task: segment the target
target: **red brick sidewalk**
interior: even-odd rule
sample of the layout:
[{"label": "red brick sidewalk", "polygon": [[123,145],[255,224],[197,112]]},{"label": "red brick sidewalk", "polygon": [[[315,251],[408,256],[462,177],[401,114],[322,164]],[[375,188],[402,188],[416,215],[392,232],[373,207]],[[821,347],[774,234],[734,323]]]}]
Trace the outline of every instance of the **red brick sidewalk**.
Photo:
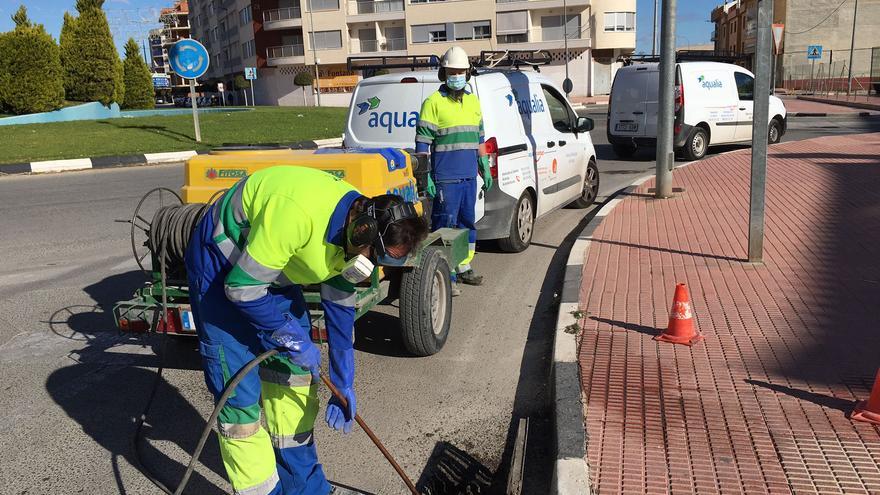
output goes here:
[{"label": "red brick sidewalk", "polygon": [[858,114],[862,112],[879,113],[874,111],[839,105],[835,105],[800,99],[793,96],[790,97],[784,96],[782,98],[787,111],[789,115],[801,113],[823,113],[831,115],[846,114]]},{"label": "red brick sidewalk", "polygon": [[[586,310],[579,353],[582,373],[591,482],[597,493],[880,493],[880,428],[845,418],[856,399],[866,399],[880,362],[880,133],[786,143],[772,147],[768,168],[765,265],[757,266],[742,261],[747,257],[749,150],[710,158],[675,172],[674,185],[687,190],[677,198],[658,202],[646,194],[652,180],[624,199],[593,234],[585,264],[580,306]],[[651,338],[666,325],[675,282],[688,283],[698,326],[706,340],[693,347],[657,343]]]}]

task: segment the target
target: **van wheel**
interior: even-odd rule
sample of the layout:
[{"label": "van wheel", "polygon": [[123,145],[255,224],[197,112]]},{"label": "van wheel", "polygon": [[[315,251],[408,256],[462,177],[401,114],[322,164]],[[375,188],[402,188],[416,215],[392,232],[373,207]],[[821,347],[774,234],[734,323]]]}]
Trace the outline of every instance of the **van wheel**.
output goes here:
[{"label": "van wheel", "polygon": [[400,288],[400,314],[403,342],[407,350],[417,356],[430,356],[440,351],[446,342],[449,332],[452,308],[451,295],[450,267],[441,250],[435,247],[426,247],[422,254],[419,266],[402,272]]},{"label": "van wheel", "polygon": [[499,239],[499,245],[501,249],[507,252],[523,252],[530,244],[534,228],[535,214],[535,210],[532,198],[528,191],[525,190],[517,202],[510,227],[510,235],[506,238]]},{"label": "van wheel", "polygon": [[685,158],[690,161],[700,160],[705,156],[708,146],[708,135],[705,129],[701,127],[695,127],[692,131],[690,136],[684,146],[682,152]]},{"label": "van wheel", "polygon": [[633,156],[637,150],[636,145],[617,144],[613,144],[612,147],[615,154],[620,158],[629,158]]},{"label": "van wheel", "polygon": [[780,142],[782,134],[781,131],[781,125],[778,120],[774,118],[774,119],[770,121],[768,132],[768,144],[776,144]]},{"label": "van wheel", "polygon": [[572,206],[576,208],[586,208],[592,205],[594,202],[598,193],[599,187],[599,171],[594,160],[590,159],[585,173],[584,188],[580,197],[571,203]]}]

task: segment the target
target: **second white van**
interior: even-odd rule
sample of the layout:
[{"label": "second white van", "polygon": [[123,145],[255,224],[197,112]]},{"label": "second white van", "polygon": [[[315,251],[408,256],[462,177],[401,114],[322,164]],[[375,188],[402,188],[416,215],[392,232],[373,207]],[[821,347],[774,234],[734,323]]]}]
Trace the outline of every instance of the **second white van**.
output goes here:
[{"label": "second white van", "polygon": [[[754,75],[746,69],[732,64],[716,62],[678,62],[676,66],[676,74],[674,148],[687,160],[698,160],[704,156],[710,146],[750,142],[752,138]],[[607,137],[619,157],[629,157],[641,146],[656,146],[658,121],[659,63],[637,63],[619,69],[613,82],[608,112]],[[768,143],[774,144],[780,141],[787,128],[787,114],[782,99],[770,95]]]}]

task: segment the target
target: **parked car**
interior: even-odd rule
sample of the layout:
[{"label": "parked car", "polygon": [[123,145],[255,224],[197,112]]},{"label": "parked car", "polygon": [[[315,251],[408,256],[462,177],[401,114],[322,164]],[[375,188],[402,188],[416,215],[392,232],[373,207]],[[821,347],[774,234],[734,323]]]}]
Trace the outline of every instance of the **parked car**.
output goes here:
[{"label": "parked car", "polygon": [[[678,62],[676,66],[674,149],[689,160],[702,159],[710,146],[750,142],[752,138],[754,75],[746,69],[732,64],[716,62]],[[607,137],[619,157],[629,157],[641,146],[656,147],[658,120],[659,63],[638,63],[618,69],[612,86],[607,125]],[[781,99],[770,95],[768,143],[779,143],[787,128],[787,111]]]}]

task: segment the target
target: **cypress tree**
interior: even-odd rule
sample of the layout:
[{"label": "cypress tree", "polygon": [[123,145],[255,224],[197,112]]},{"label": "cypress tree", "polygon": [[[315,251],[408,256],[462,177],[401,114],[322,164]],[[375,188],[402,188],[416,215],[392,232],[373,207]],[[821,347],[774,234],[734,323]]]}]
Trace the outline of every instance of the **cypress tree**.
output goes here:
[{"label": "cypress tree", "polygon": [[146,64],[143,60],[138,46],[134,39],[130,38],[125,46],[124,77],[124,86],[125,90],[124,101],[124,108],[135,109],[147,109],[154,108],[155,104],[154,92],[152,84],[152,78],[149,70]]},{"label": "cypress tree", "polygon": [[50,111],[60,108],[63,103],[64,91],[59,49],[54,40],[45,30],[41,24],[32,24],[27,16],[26,8],[22,5],[12,17],[16,25],[14,30],[0,37],[0,103],[6,109],[17,114],[23,114]]},{"label": "cypress tree", "polygon": [[77,0],[76,5],[79,16],[74,20],[69,17],[65,17],[67,29],[61,28],[64,47],[64,68],[66,72],[65,83],[68,99],[79,101],[98,101],[107,106],[114,101],[121,101],[124,96],[123,71],[113,40],[105,14],[102,9],[104,0]]}]

